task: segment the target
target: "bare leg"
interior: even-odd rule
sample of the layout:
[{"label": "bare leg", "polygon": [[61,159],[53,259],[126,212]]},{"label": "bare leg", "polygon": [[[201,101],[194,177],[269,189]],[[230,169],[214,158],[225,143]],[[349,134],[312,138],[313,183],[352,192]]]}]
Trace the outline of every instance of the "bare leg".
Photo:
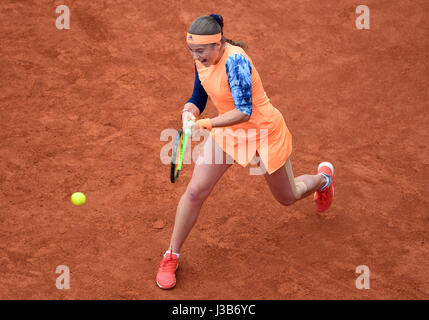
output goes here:
[{"label": "bare leg", "polygon": [[[195,165],[192,178],[180,200],[176,212],[175,223],[170,243],[170,247],[173,252],[179,253],[184,242],[197,220],[202,205],[218,181],[224,173],[232,164],[230,156],[223,152],[221,148],[215,144],[210,136],[205,143],[201,157]],[[220,164],[215,164],[215,152],[223,153],[224,159],[229,158],[229,162],[224,161]]]},{"label": "bare leg", "polygon": [[[294,180],[298,190],[298,198],[296,199],[301,199],[306,197],[312,194],[316,191],[320,189],[325,185],[326,181],[326,180],[323,176],[319,175],[303,175],[296,177]],[[300,183],[304,183],[306,186],[307,191],[306,192],[304,188],[300,187]]]},{"label": "bare leg", "polygon": [[306,197],[323,187],[327,180],[322,176],[317,174],[315,175],[302,175],[294,179],[294,177],[290,160],[289,158],[284,166],[273,173],[271,175],[267,173],[264,175],[272,193],[276,200],[285,205],[290,205],[298,200]]}]

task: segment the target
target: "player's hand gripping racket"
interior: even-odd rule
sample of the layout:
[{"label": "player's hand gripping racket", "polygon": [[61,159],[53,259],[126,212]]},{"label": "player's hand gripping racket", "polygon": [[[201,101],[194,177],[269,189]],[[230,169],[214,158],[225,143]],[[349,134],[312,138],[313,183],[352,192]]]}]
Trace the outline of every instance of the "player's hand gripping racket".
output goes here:
[{"label": "player's hand gripping racket", "polygon": [[[170,179],[172,183],[175,183],[178,179],[181,169],[183,161],[184,153],[186,149],[187,140],[191,134],[191,127],[181,128],[178,133],[175,140],[172,153]],[[189,122],[193,122],[191,119]]]}]

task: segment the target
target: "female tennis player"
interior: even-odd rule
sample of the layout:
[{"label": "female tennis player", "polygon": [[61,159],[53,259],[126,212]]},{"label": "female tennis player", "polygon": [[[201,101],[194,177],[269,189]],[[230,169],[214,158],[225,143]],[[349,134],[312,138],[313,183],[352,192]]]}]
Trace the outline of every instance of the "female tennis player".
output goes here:
[{"label": "female tennis player", "polygon": [[[163,289],[173,288],[177,282],[175,273],[179,263],[180,250],[197,219],[200,209],[217,182],[234,161],[244,166],[250,162],[252,154],[240,158],[238,147],[241,138],[249,144],[252,139],[256,144],[256,154],[260,155],[266,172],[264,176],[275,199],[282,204],[287,206],[314,193],[317,210],[321,213],[329,208],[334,196],[333,176],[335,170],[330,162],[319,163],[317,174],[294,177],[290,160],[292,148],[292,137],[280,112],[271,103],[265,92],[259,75],[252,61],[245,51],[247,45],[242,42],[235,42],[223,36],[223,18],[219,15],[200,16],[191,24],[186,37],[188,46],[195,63],[195,83],[192,97],[187,101],[181,114],[184,128],[190,126],[193,133],[197,130],[210,130],[210,136],[205,141],[200,157],[196,162],[191,180],[180,200],[177,208],[174,227],[169,247],[160,263],[156,279],[158,286]],[[204,110],[209,95],[220,114],[216,117],[196,120]],[[216,152],[222,154],[224,162],[215,161]],[[259,133],[262,129],[266,130],[268,139],[264,139]],[[263,148],[263,143],[267,143],[267,148]]]}]

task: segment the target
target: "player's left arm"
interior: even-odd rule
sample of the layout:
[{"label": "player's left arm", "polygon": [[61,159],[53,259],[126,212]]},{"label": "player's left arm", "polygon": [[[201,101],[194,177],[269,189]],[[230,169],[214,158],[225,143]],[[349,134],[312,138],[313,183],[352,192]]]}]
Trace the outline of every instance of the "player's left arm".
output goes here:
[{"label": "player's left arm", "polygon": [[230,88],[234,103],[235,109],[225,113],[222,115],[211,119],[212,123],[212,127],[221,127],[228,126],[248,121],[250,119],[252,112],[252,82],[251,78],[252,70],[249,60],[241,54],[236,54],[229,57],[228,58],[225,65],[228,79],[228,83]]}]

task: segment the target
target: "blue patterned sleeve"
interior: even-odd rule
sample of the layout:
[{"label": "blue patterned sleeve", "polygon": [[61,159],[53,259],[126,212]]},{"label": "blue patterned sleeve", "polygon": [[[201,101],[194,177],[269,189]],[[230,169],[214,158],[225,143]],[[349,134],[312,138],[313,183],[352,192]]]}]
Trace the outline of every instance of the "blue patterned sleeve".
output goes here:
[{"label": "blue patterned sleeve", "polygon": [[251,116],[252,110],[252,83],[251,76],[252,70],[250,62],[247,58],[240,54],[234,54],[227,58],[226,65],[226,71],[229,85],[233,99],[235,107],[240,111],[244,113],[249,116]]},{"label": "blue patterned sleeve", "polygon": [[190,102],[197,106],[201,115],[204,110],[206,106],[208,98],[208,96],[202,85],[200,80],[199,77],[196,66],[195,67],[195,76],[194,87],[193,91],[192,96],[186,103]]}]

